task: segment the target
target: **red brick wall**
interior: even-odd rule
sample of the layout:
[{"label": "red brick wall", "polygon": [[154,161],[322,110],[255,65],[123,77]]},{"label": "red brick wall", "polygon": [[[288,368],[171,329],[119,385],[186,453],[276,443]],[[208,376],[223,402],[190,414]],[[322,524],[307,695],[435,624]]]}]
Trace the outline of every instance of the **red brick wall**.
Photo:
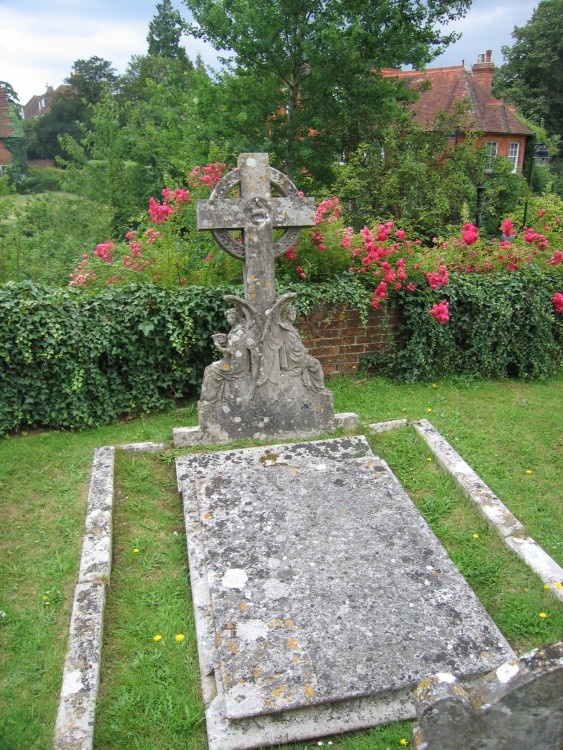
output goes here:
[{"label": "red brick wall", "polygon": [[399,317],[396,308],[385,311],[369,309],[367,326],[362,326],[358,310],[328,305],[323,305],[312,313],[302,317],[298,324],[302,339],[310,354],[319,359],[326,375],[357,372],[362,357],[366,354],[384,351],[398,332]]},{"label": "red brick wall", "polygon": [[522,173],[526,140],[526,136],[520,135],[489,134],[479,139],[479,145],[484,146],[488,142],[498,142],[498,150],[497,155],[506,158],[508,157],[509,149],[509,144],[517,142],[519,143],[518,163],[517,168],[518,172]]},{"label": "red brick wall", "polygon": [[2,141],[0,141],[0,164],[7,164],[10,162],[12,154],[6,147]]}]

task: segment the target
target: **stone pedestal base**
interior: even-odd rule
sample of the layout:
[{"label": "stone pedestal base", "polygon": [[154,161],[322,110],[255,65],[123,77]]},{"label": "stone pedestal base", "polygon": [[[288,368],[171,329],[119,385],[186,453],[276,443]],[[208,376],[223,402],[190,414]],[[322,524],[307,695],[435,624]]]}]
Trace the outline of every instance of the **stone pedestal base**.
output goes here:
[{"label": "stone pedestal base", "polygon": [[208,440],[223,442],[246,438],[260,439],[266,437],[294,434],[298,435],[317,434],[336,428],[332,394],[328,389],[318,392],[305,386],[301,376],[293,376],[283,372],[278,383],[266,383],[256,387],[251,374],[225,382],[225,392],[222,399],[216,402],[200,401],[198,407],[201,436]]}]

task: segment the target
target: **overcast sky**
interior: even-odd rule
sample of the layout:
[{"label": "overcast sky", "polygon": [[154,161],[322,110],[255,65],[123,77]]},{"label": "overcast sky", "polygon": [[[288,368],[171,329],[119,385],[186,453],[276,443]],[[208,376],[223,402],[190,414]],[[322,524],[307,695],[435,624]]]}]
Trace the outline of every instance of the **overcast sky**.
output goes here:
[{"label": "overcast sky", "polygon": [[[158,0],[0,0],[0,79],[11,83],[23,105],[34,95],[44,93],[47,84],[57,88],[69,75],[73,61],[97,56],[110,61],[120,74],[124,71],[132,55],[146,53],[148,25],[155,14]],[[514,43],[511,36],[514,26],[524,26],[531,16],[539,0],[473,0],[472,7],[464,19],[451,26],[462,34],[462,38],[430,66],[460,65],[463,59],[467,67],[477,60],[477,55],[489,49],[493,52],[493,61],[498,65],[502,64],[501,46]],[[185,37],[184,43],[192,61],[199,52],[206,64],[216,65],[215,54],[200,41]],[[185,18],[188,9],[178,0],[173,2]]]}]

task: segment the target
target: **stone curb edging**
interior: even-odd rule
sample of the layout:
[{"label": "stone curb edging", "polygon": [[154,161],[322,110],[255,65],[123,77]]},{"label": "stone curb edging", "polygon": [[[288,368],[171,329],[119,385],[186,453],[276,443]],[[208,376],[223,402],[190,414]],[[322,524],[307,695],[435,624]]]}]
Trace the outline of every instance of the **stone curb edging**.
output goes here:
[{"label": "stone curb edging", "polygon": [[88,750],[93,747],[94,720],[100,673],[105,599],[111,573],[113,488],[115,448],[111,445],[95,449],[94,453],[81,558],[77,584],[75,589],[69,636],[69,643],[65,660],[59,706],[55,725],[54,750]]},{"label": "stone curb edging", "polygon": [[563,602],[563,588],[555,588],[554,583],[563,583],[563,570],[527,533],[524,527],[519,521],[433,426],[428,420],[423,419],[413,423],[417,433],[423,438],[441,466],[451,475],[467,497],[472,500],[481,514],[497,532],[507,546],[519,556],[540,578],[544,583],[550,585],[552,593]]},{"label": "stone curb edging", "polygon": [[[59,706],[55,725],[54,750],[90,750],[93,746],[95,709],[99,685],[106,589],[110,581],[112,549],[112,525],[115,446],[104,446],[95,449],[93,459],[82,551],[78,579],[75,589],[69,634],[69,643],[65,660]],[[451,474],[464,492],[477,506],[482,514],[501,536],[508,547],[517,553],[545,583],[550,583],[554,594],[563,601],[563,590],[553,588],[553,583],[563,581],[563,570],[531,537],[527,536],[523,526],[428,421],[424,419],[414,423],[414,427],[428,445],[442,467]],[[167,447],[168,443],[145,442],[119,445],[120,449],[134,452],[149,451],[156,452]],[[409,424],[406,419],[396,419],[367,425],[375,432],[383,432]]]}]

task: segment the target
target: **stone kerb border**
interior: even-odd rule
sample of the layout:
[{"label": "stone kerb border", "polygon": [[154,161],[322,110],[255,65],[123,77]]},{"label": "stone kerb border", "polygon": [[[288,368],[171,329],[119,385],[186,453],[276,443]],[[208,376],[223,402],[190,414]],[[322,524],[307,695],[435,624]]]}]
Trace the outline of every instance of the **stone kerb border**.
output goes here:
[{"label": "stone kerb border", "polygon": [[113,490],[115,448],[111,446],[96,448],[94,454],[81,559],[71,618],[68,648],[64,666],[61,693],[55,728],[54,749],[59,750],[87,750],[93,746],[95,707],[99,684],[106,587],[109,583],[111,570]]},{"label": "stone kerb border", "polygon": [[[98,447],[94,452],[82,552],[71,617],[68,648],[64,666],[61,693],[55,728],[54,750],[91,750],[93,745],[95,710],[99,684],[106,589],[110,582],[112,547],[112,519],[114,492],[114,468],[115,446]],[[414,423],[415,428],[426,442],[440,464],[456,481],[510,548],[518,554],[545,583],[550,583],[553,594],[563,601],[563,590],[554,588],[553,583],[563,582],[563,569],[526,533],[522,525],[426,419]],[[147,451],[157,452],[168,447],[168,443],[145,442],[119,445],[120,449],[136,452]],[[406,418],[370,424],[370,430],[381,432],[408,425]]]},{"label": "stone kerb border", "polygon": [[439,463],[455,480],[467,497],[473,501],[481,514],[497,532],[508,547],[518,554],[530,568],[535,571],[544,583],[550,585],[552,593],[563,602],[563,588],[555,588],[554,584],[563,582],[563,570],[526,532],[524,527],[520,522],[431,424],[428,420],[423,419],[414,423],[414,427],[427,444]]}]

